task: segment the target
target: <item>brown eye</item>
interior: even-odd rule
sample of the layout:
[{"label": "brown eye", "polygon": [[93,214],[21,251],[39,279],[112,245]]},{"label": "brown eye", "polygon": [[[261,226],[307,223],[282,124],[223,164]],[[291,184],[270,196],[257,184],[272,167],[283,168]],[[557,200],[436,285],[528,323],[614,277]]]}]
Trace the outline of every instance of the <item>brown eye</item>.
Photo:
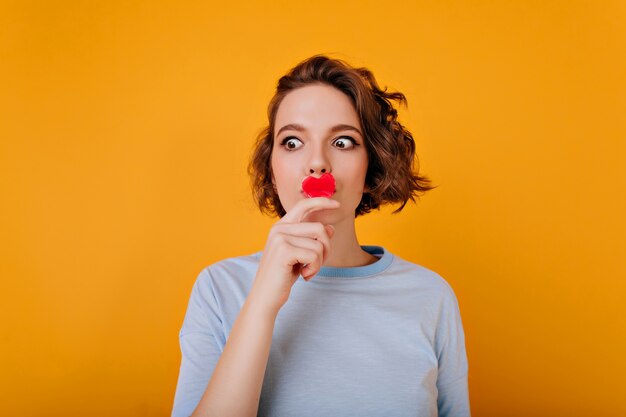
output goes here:
[{"label": "brown eye", "polygon": [[295,137],[287,137],[281,142],[281,146],[285,147],[288,150],[294,150],[299,148],[302,143],[300,140]]},{"label": "brown eye", "polygon": [[339,148],[342,149],[349,149],[355,146],[357,146],[356,141],[350,137],[346,136],[339,138],[333,143]]}]

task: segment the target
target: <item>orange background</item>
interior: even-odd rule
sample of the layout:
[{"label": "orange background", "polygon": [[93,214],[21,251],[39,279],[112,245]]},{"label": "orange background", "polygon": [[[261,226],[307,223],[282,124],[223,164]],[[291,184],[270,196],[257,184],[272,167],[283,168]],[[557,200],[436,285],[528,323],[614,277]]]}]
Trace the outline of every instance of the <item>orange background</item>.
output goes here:
[{"label": "orange background", "polygon": [[626,3],[620,1],[390,2],[335,1],[250,3],[187,1],[48,2],[4,1],[0,5],[0,183],[2,363],[0,415],[18,416],[167,416],[171,411],[180,358],[178,335],[194,280],[203,267],[220,259],[260,251],[274,219],[263,217],[252,205],[245,169],[254,137],[266,121],[265,110],[279,76],[302,59],[322,52],[372,70],[382,86],[405,93],[410,104],[399,115],[415,136],[422,169],[439,187],[395,216],[388,207],[357,221],[360,244],[380,244],[402,257],[439,272],[454,287],[462,310],[470,368],[470,394],[473,416],[626,416],[626,221],[626,24]]}]

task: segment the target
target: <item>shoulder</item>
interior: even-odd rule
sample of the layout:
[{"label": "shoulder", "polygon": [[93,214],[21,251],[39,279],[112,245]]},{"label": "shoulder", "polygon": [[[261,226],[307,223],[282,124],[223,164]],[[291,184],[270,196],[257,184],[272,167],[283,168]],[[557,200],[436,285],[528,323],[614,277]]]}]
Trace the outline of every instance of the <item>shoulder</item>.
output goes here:
[{"label": "shoulder", "polygon": [[439,291],[448,295],[454,295],[454,291],[448,282],[438,273],[426,267],[410,261],[408,261],[394,254],[394,259],[389,272],[415,281],[421,285],[430,289]]},{"label": "shoulder", "polygon": [[416,302],[426,305],[428,305],[437,310],[444,309],[448,311],[452,311],[456,309],[458,305],[458,301],[454,290],[448,281],[437,272],[419,264],[404,259],[394,254],[394,259],[388,270],[389,274],[405,283],[402,286],[408,290],[416,298]]},{"label": "shoulder", "polygon": [[253,270],[256,271],[259,263],[259,252],[251,254],[240,256],[226,258],[208,265],[202,270],[207,275],[215,277],[228,276],[235,274],[248,272]]},{"label": "shoulder", "polygon": [[257,272],[259,263],[259,252],[252,254],[226,258],[207,265],[200,271],[194,284],[194,288],[199,292],[203,294],[220,292],[220,289],[230,289],[237,288],[242,289],[249,288]]}]

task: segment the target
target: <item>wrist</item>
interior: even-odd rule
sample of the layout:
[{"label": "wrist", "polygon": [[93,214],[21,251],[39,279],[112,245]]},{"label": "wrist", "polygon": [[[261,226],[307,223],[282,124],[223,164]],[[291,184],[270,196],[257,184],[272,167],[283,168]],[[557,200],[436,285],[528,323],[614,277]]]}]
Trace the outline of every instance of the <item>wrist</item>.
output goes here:
[{"label": "wrist", "polygon": [[273,303],[269,302],[267,297],[255,287],[253,286],[246,299],[245,303],[248,307],[248,309],[252,311],[257,315],[275,320],[276,317],[282,306],[278,306]]}]

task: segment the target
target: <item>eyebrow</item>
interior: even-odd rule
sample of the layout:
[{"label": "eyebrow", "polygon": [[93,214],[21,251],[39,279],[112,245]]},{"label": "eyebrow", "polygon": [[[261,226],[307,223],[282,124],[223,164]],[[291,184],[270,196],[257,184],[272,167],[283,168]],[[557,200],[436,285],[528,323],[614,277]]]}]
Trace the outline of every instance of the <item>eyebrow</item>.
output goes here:
[{"label": "eyebrow", "polygon": [[[331,133],[348,130],[354,131],[358,133],[359,135],[363,136],[359,129],[353,126],[346,124],[339,124],[330,128],[329,131]],[[288,124],[280,128],[276,134],[277,137],[281,132],[287,130],[306,131],[305,127],[299,124],[291,123],[293,124]]]}]

